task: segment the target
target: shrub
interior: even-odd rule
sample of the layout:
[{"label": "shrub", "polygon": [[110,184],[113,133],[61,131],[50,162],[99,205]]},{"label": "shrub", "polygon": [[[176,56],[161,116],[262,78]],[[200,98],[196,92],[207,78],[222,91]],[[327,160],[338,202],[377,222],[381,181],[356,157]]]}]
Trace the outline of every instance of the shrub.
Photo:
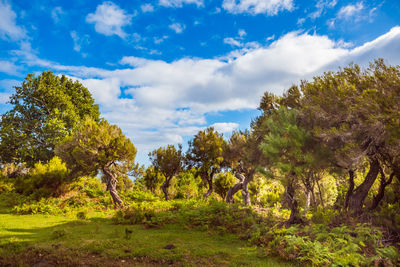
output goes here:
[{"label": "shrub", "polygon": [[222,172],[224,173],[219,173],[216,177],[214,181],[215,188],[215,192],[224,200],[226,197],[227,193],[230,188],[236,184],[237,180],[233,174],[229,172]]},{"label": "shrub", "polygon": [[[60,196],[61,194],[65,193],[67,189],[66,184],[70,181],[69,176],[69,172],[65,164],[57,157],[53,157],[48,163],[44,164],[40,162],[36,163],[33,169],[31,169],[27,175],[18,177],[15,182],[15,188],[17,192],[26,195],[31,195],[36,193],[35,198],[38,199],[42,197],[56,196]],[[39,193],[35,191],[40,190]]]}]

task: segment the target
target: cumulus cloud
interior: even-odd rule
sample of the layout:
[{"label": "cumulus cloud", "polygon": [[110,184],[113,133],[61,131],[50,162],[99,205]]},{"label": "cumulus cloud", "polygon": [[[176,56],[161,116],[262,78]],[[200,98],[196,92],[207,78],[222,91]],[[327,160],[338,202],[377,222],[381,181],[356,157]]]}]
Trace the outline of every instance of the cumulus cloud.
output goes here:
[{"label": "cumulus cloud", "polygon": [[169,28],[176,32],[178,34],[182,33],[186,27],[185,24],[177,23],[173,23],[169,25]]},{"label": "cumulus cloud", "polygon": [[222,6],[226,10],[230,13],[236,14],[241,13],[248,13],[253,15],[260,14],[266,14],[272,16],[277,15],[280,11],[284,11],[286,10],[290,11],[294,8],[293,4],[293,0],[224,0]]},{"label": "cumulus cloud", "polygon": [[15,12],[12,10],[11,5],[6,2],[2,0],[0,0],[0,38],[4,40],[16,41],[19,40],[26,38],[26,31],[21,27],[17,25],[16,20],[17,17]]},{"label": "cumulus cloud", "polygon": [[[333,40],[326,36],[301,32],[291,32],[264,46],[245,50],[241,48],[223,58],[204,59],[194,58],[184,58],[171,62],[134,57],[123,57],[120,61],[120,68],[111,70],[78,66],[66,66],[40,59],[26,51],[20,51],[19,56],[24,56],[26,64],[49,66],[58,71],[80,80],[92,93],[96,101],[100,104],[102,115],[112,123],[117,123],[134,142],[143,158],[151,150],[161,145],[181,143],[184,137],[192,135],[210,124],[206,119],[209,113],[250,109],[254,109],[258,106],[260,98],[266,90],[279,95],[294,83],[298,83],[302,79],[309,79],[328,70],[337,70],[337,66],[345,66],[352,61],[367,67],[368,62],[378,57],[386,58],[389,64],[400,64],[400,27],[395,27],[389,32],[370,42],[354,48],[350,48],[343,44],[343,40]],[[228,132],[239,127],[235,122],[220,122],[212,125],[222,132]]]},{"label": "cumulus cloud", "polygon": [[194,4],[198,7],[204,6],[204,4],[203,0],[159,0],[159,5],[166,7],[175,7],[173,8],[181,7],[185,4]]},{"label": "cumulus cloud", "polygon": [[90,23],[95,25],[96,32],[103,34],[107,36],[116,35],[122,38],[126,38],[127,34],[122,28],[127,25],[131,24],[132,15],[129,14],[118,6],[112,2],[105,2],[97,6],[95,13],[88,14],[86,18],[86,22]]}]

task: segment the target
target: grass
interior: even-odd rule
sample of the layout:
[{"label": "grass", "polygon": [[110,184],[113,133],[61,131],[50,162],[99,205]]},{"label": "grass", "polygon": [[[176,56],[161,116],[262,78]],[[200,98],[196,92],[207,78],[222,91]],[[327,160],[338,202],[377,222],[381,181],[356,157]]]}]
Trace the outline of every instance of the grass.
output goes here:
[{"label": "grass", "polygon": [[[167,265],[180,266],[294,266],[291,264],[283,263],[273,258],[265,256],[262,248],[251,247],[234,235],[228,234],[220,235],[214,232],[207,232],[185,229],[175,224],[157,228],[146,228],[142,225],[114,225],[105,213],[90,213],[84,221],[72,217],[43,215],[13,215],[3,211],[0,216],[0,266],[51,266],[55,265],[64,266],[136,266],[163,266]],[[166,245],[173,245],[173,249],[165,249]]]}]

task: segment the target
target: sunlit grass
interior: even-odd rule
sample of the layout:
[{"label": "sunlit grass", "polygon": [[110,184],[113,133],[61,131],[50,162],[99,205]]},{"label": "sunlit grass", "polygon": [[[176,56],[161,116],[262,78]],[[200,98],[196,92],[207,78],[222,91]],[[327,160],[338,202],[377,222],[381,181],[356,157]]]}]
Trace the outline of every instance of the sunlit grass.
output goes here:
[{"label": "sunlit grass", "polygon": [[[229,234],[220,235],[214,232],[207,232],[185,229],[178,225],[167,225],[161,228],[151,228],[147,229],[142,225],[114,225],[103,213],[91,213],[86,220],[81,220],[71,217],[44,215],[22,215],[0,214],[0,257],[6,258],[24,252],[27,248],[32,247],[57,254],[62,249],[64,258],[67,249],[78,250],[83,256],[90,255],[99,255],[122,262],[126,260],[149,259],[156,265],[166,262],[182,266],[203,266],[207,265],[236,266],[291,266],[263,256],[262,248],[251,247],[233,235]],[[169,244],[173,244],[174,249],[164,249]]]}]

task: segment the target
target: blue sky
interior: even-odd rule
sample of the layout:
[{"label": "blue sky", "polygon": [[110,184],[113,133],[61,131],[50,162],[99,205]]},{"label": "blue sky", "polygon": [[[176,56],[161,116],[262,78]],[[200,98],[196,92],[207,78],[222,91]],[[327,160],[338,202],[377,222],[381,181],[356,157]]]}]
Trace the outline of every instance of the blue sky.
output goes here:
[{"label": "blue sky", "polygon": [[39,74],[46,69],[80,80],[92,93],[101,110],[103,116],[112,123],[118,124],[138,148],[137,161],[148,164],[147,153],[156,148],[169,144],[185,143],[198,131],[211,125],[228,137],[232,130],[248,128],[251,119],[258,115],[257,106],[264,91],[280,94],[291,85],[329,70],[335,70],[352,62],[365,66],[375,58],[382,57],[390,64],[400,65],[400,0],[377,1],[311,0],[306,1],[294,0],[165,0],[143,1],[10,1],[0,0],[0,109],[2,113],[10,108],[6,103],[15,85],[20,84],[28,72]]}]

